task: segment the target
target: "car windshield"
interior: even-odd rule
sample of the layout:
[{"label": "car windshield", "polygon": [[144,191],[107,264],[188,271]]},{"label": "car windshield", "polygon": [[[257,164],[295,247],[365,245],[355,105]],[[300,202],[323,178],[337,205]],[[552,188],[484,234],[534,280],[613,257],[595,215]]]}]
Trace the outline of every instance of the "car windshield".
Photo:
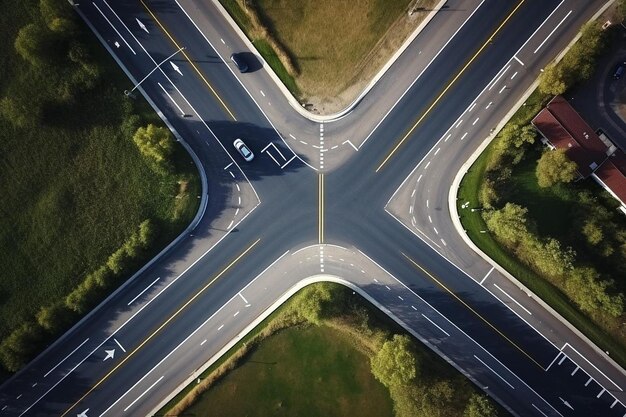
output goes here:
[{"label": "car windshield", "polygon": [[244,145],[245,146],[241,146],[241,148],[240,148],[243,155],[246,157],[251,153],[248,148]]}]

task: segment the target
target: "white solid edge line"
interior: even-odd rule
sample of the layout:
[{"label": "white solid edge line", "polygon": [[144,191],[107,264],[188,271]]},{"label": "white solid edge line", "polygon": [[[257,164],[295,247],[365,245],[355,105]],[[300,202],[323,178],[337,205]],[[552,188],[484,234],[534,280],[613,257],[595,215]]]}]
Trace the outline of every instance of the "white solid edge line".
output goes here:
[{"label": "white solid edge line", "polygon": [[[246,175],[215,134],[205,121],[182,93],[160,66],[159,71],[168,81],[172,86],[181,96],[193,111],[197,117],[214,138],[220,145],[234,164],[238,167],[243,176],[250,185],[256,196],[259,203],[262,203],[256,191],[249,180]],[[107,0],[102,0],[118,19],[154,64],[158,64],[134,35],[108,3]]]},{"label": "white solid edge line", "polygon": [[509,294],[503,289],[495,283],[492,284],[500,291],[504,294],[510,299],[517,305],[524,310],[527,314],[532,315],[532,313],[520,303],[513,297]]},{"label": "white solid edge line", "polygon": [[485,1],[486,0],[482,0],[476,8],[466,19],[458,29],[454,33],[448,40],[440,49],[427,65],[418,75],[391,107],[362,142],[358,146],[359,150],[363,146],[372,135],[394,109],[407,93],[413,86],[421,77],[424,73],[437,58],[440,54],[455,37],[458,33],[472,17]]},{"label": "white solid edge line", "polygon": [[514,58],[521,50],[534,36],[543,26],[564,2],[566,0],[561,0],[561,1],[556,7],[547,17],[542,23],[531,35],[522,45],[514,55]]},{"label": "white solid edge line", "polygon": [[473,355],[481,364],[487,368],[503,381],[505,383],[510,387],[513,389],[515,389],[515,387],[511,384],[503,377],[500,375],[492,368],[488,365],[476,355]]},{"label": "white solid edge line", "polygon": [[434,326],[437,328],[447,336],[450,337],[450,334],[443,329],[442,327],[438,325],[432,320],[428,317],[422,313],[421,314],[422,316]]},{"label": "white solid edge line", "polygon": [[542,42],[535,50],[533,53],[536,54],[539,50],[548,40],[561,25],[569,16],[573,11],[574,10],[570,10],[566,15],[553,29],[548,35]]},{"label": "white solid edge line", "polygon": [[151,389],[159,382],[165,377],[163,376],[162,376],[156,381],[142,393],[128,406],[123,410],[125,412],[130,408],[140,399]]},{"label": "white solid edge line", "polygon": [[316,171],[317,169],[308,163],[297,154],[289,145],[284,139],[278,130],[262,108],[254,97],[237,76],[233,69],[228,65],[224,59],[219,53],[217,49],[213,45],[197,25],[187,12],[177,0],[175,1],[178,6],[192,23],[201,35],[216,53],[224,63],[228,69],[233,75],[236,80],[237,80],[247,93],[272,127],[278,136],[292,153],[303,163]]},{"label": "white solid edge line", "polygon": [[477,346],[479,347],[505,369],[514,376],[525,386],[539,398],[543,401],[559,415],[563,415],[545,399],[506,366],[485,348],[476,341],[441,312],[436,309],[422,297],[385,269],[363,252],[357,249],[360,253],[394,279],[420,300],[430,307],[433,311],[437,313]]},{"label": "white solid edge line", "polygon": [[[507,61],[494,77],[477,96],[472,102],[476,102],[494,80],[506,66],[510,63],[511,59],[517,59],[516,56],[521,50],[533,37],[547,21],[556,11],[561,5],[566,0],[562,0],[559,4],[537,28],[524,43],[512,56],[512,58]],[[424,159],[426,159],[432,150],[432,147],[427,154],[423,157],[396,190],[388,201],[386,207],[398,191],[404,184],[408,178],[412,176],[419,166],[420,166]],[[433,146],[433,148],[438,145],[441,141],[453,128],[453,127],[461,118],[467,111],[467,108],[451,125],[437,142]]]},{"label": "white solid edge line", "polygon": [[83,342],[70,353],[52,368],[44,375],[44,379],[46,377],[52,372],[66,360],[73,354],[89,340],[89,338],[86,338]]},{"label": "white solid edge line", "polygon": [[129,306],[135,301],[149,289],[161,278],[159,277],[158,277],[151,283],[128,303],[127,302],[127,306]]},{"label": "white solid edge line", "polygon": [[137,54],[136,53],[126,40],[108,18],[97,5],[95,2],[91,2],[94,6],[100,13],[103,17],[109,24],[123,41],[128,47],[135,56]]},{"label": "white solid edge line", "polygon": [[[239,295],[235,294],[228,300],[224,304],[202,323],[162,359],[132,386],[133,388],[147,377],[152,372],[167,359],[181,346],[192,337],[205,325],[226,307],[232,300]],[[272,266],[286,255],[290,251],[287,251],[273,262],[238,292],[244,291],[247,287],[253,283],[261,276]],[[105,414],[130,392],[132,387],[121,396],[99,416],[101,417]],[[219,330],[224,326],[222,325],[218,330]]]},{"label": "white solid edge line", "polygon": [[[598,368],[590,361],[579,352],[572,346],[567,342],[566,342],[564,346],[564,350],[567,346],[568,347],[574,351],[578,356],[582,358],[590,365],[599,373],[616,387],[621,391],[625,391],[617,384],[612,380],[603,372]],[[574,362],[573,359],[572,362]]]}]

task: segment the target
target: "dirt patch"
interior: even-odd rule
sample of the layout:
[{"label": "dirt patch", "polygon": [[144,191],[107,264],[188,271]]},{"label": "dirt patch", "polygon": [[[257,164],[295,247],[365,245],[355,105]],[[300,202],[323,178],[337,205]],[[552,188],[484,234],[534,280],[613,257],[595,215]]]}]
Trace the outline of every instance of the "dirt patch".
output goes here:
[{"label": "dirt patch", "polygon": [[273,38],[293,63],[297,71],[289,71],[294,78],[299,90],[299,100],[310,105],[306,107],[317,113],[332,113],[341,110],[353,102],[376,74],[429,14],[439,0],[320,0],[313,2],[305,2],[289,0],[246,0],[246,4],[255,3],[253,8],[258,15],[258,22],[264,26],[263,35]]}]

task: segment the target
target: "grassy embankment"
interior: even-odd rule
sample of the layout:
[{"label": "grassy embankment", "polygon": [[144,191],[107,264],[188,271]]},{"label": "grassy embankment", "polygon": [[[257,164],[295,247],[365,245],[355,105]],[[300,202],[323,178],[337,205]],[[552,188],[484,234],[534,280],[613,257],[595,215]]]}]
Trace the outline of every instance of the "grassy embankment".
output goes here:
[{"label": "grassy embankment", "polygon": [[[502,144],[508,140],[502,134],[511,126],[526,126],[553,95],[542,91],[541,85],[529,98],[475,162],[464,177],[459,189],[458,210],[465,230],[477,246],[558,312],[602,349],[608,352],[622,366],[626,365],[626,335],[621,325],[623,313],[616,316],[599,310],[609,298],[618,299],[626,292],[626,283],[623,279],[625,251],[620,246],[620,240],[626,232],[626,220],[615,210],[616,202],[591,179],[574,183],[562,183],[546,188],[539,187],[535,171],[543,149],[540,143],[524,144],[510,153],[520,162],[502,163]],[[518,248],[506,244],[490,231],[485,221],[493,211],[501,209],[506,203],[514,203],[528,209],[528,225],[542,242],[554,237],[562,246],[555,254],[566,266],[569,262],[566,248],[572,248],[575,255],[563,273],[549,276],[541,272],[534,262]],[[558,93],[583,81],[593,70],[593,53],[590,60],[583,58],[585,43],[592,44],[589,38],[583,37],[582,45],[578,44],[554,69],[549,69],[550,82],[542,81],[543,89],[555,80],[564,82],[554,93]],[[589,266],[598,272],[598,280],[611,283],[606,289],[595,291],[582,285],[577,289],[567,283],[575,274]],[[583,232],[583,225],[597,217],[605,224],[604,242],[591,244]],[[492,208],[485,200],[485,188],[499,190]],[[460,207],[467,200],[471,207],[485,207],[483,211],[471,211]],[[612,37],[607,35],[605,41],[610,44]],[[581,65],[580,58],[586,61]]]},{"label": "grassy embankment", "polygon": [[260,0],[252,2],[252,7],[244,7],[241,0],[220,0],[224,6],[285,84],[298,99],[305,100],[309,98],[328,99],[334,98],[348,88],[360,82],[367,82],[391,56],[410,32],[414,30],[437,2],[436,0],[422,0],[413,5],[416,11],[411,18],[407,17],[407,11],[412,0],[381,1],[377,0],[296,2],[280,0]]},{"label": "grassy embankment", "polygon": [[[17,2],[3,1],[0,20],[0,100],[0,192],[2,196],[0,223],[0,263],[3,269],[0,279],[0,321],[1,359],[5,368],[15,370],[47,344],[180,233],[196,214],[200,186],[195,167],[182,147],[174,143],[170,168],[157,172],[151,162],[141,155],[132,138],[136,128],[151,123],[162,127],[162,123],[143,99],[129,100],[121,93],[131,83],[66,2],[28,0]],[[137,240],[140,223],[149,222],[150,239]],[[111,271],[102,267],[122,246],[127,253],[118,253],[118,262]],[[21,29],[29,24],[30,34],[22,33],[21,56],[14,43]],[[85,284],[88,276],[99,269],[101,281]],[[71,308],[65,298],[73,291]],[[46,317],[37,318],[43,306]]]},{"label": "grassy embankment", "polygon": [[[353,416],[384,416],[388,415],[417,417],[460,416],[469,408],[490,411],[486,414],[471,414],[469,410],[467,416],[489,415],[493,417],[506,414],[479,393],[464,377],[423,345],[411,338],[403,335],[401,339],[409,341],[405,351],[395,351],[394,359],[403,357],[403,352],[408,352],[413,361],[415,375],[401,383],[389,384],[388,376],[373,364],[383,356],[384,346],[405,332],[382,313],[350,290],[339,285],[325,283],[309,286],[297,294],[200,376],[200,382],[194,381],[156,415],[211,415],[214,409],[225,415],[274,416]],[[394,371],[401,367],[394,363]]]}]

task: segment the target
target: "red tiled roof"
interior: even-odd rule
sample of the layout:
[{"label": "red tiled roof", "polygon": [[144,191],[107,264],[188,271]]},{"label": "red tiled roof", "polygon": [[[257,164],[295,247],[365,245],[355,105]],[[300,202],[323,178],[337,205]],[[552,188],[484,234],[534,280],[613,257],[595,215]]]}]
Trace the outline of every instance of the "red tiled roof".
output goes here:
[{"label": "red tiled roof", "polygon": [[626,154],[619,149],[605,161],[595,173],[598,178],[624,203],[626,203]]},{"label": "red tiled roof", "polygon": [[577,164],[579,173],[586,179],[606,158],[607,147],[593,130],[562,96],[557,96],[532,120],[533,124],[551,144],[557,148],[564,149],[569,158]]}]

